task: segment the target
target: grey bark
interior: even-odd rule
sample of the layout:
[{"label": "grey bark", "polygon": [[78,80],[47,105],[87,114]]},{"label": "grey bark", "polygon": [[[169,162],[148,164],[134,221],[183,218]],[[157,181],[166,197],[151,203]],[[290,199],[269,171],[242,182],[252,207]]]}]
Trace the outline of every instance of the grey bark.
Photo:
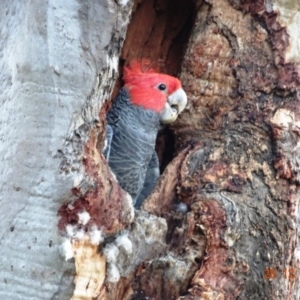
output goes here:
[{"label": "grey bark", "polygon": [[82,171],[80,162],[88,131],[99,119],[99,111],[104,101],[109,98],[117,71],[119,54],[125,35],[131,8],[131,1],[116,2],[111,0],[99,1],[16,1],[0,1],[0,52],[1,74],[0,154],[1,162],[0,189],[1,216],[0,223],[0,299],[69,299],[73,292],[74,262],[66,262],[60,254],[61,241],[57,227],[58,221],[57,211],[63,202],[72,197],[71,189],[78,180]]}]

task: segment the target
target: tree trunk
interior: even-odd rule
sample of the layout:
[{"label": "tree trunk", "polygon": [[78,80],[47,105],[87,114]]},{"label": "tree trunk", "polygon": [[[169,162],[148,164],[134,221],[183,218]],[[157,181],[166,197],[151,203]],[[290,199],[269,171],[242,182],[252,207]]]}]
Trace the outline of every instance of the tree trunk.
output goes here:
[{"label": "tree trunk", "polygon": [[[300,164],[299,53],[299,5],[297,1],[188,0],[106,1],[75,1],[21,4],[18,0],[1,4],[1,72],[2,78],[1,151],[2,155],[1,200],[3,215],[1,219],[0,299],[104,299],[108,300],[145,299],[300,299],[298,238]],[[105,129],[105,115],[111,95],[116,93],[121,84],[117,69],[132,58],[149,57],[165,72],[180,77],[188,97],[188,106],[176,122],[161,132],[157,144],[162,174],[156,187],[139,211],[134,211],[128,196],[117,184],[102,154]]]},{"label": "tree trunk", "polygon": [[74,277],[76,273],[73,261],[66,261],[60,254],[60,248],[64,241],[58,230],[58,212],[62,204],[69,202],[74,198],[72,190],[83,184],[84,174],[84,148],[90,134],[103,126],[99,118],[99,112],[103,104],[110,96],[118,70],[118,60],[129,20],[131,4],[126,1],[115,2],[111,0],[95,1],[1,1],[0,10],[1,46],[1,149],[1,208],[0,235],[1,239],[0,256],[0,299],[70,299],[74,291]]}]

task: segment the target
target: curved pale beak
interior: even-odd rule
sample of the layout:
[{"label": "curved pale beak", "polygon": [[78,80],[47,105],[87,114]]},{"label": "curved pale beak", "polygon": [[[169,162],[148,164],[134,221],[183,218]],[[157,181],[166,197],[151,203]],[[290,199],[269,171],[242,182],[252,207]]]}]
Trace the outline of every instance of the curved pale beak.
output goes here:
[{"label": "curved pale beak", "polygon": [[181,88],[177,90],[167,98],[167,101],[163,110],[160,114],[160,119],[163,124],[168,124],[173,122],[177,119],[178,115],[182,112],[185,107],[187,103],[187,96],[183,89]]}]

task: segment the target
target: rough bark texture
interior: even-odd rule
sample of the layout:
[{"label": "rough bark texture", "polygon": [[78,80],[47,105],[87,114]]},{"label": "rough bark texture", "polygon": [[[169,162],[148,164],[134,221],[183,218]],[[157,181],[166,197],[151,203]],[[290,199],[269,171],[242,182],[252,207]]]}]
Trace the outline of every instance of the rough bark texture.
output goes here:
[{"label": "rough bark texture", "polygon": [[[299,193],[297,179],[299,170],[298,113],[299,102],[298,98],[299,80],[296,64],[284,60],[290,43],[287,31],[277,19],[277,14],[270,6],[265,7],[264,2],[208,1],[201,6],[184,60],[181,75],[185,87],[189,94],[190,105],[174,128],[177,142],[185,143],[193,139],[201,141],[201,146],[193,151],[187,161],[187,175],[182,179],[178,197],[190,205],[193,212],[195,206],[200,207],[203,213],[200,224],[205,227],[209,238],[201,266],[192,280],[189,295],[181,299],[193,299],[200,296],[214,299],[298,299],[299,292],[295,285],[298,280],[297,233],[297,217]],[[212,200],[217,201],[226,219],[222,227],[219,223],[223,215],[211,205]],[[207,223],[206,214],[212,219],[217,218],[219,222]],[[277,276],[269,276],[275,270]]]},{"label": "rough bark texture", "polygon": [[[1,299],[102,299],[110,300],[169,299],[300,299],[298,226],[299,220],[299,137],[300,133],[299,84],[300,51],[297,43],[299,32],[299,4],[294,1],[259,1],[219,0],[195,1],[147,0],[131,2],[106,0],[100,3],[68,1],[64,4],[54,1],[42,4],[33,2],[24,6],[17,1],[1,3],[1,76],[3,80],[1,126],[1,155],[2,159],[1,200],[3,215],[1,219],[0,292]],[[176,122],[162,133],[157,144],[163,172],[155,189],[145,202],[142,210],[134,212],[129,196],[118,186],[102,155],[105,115],[113,85],[117,79],[119,55],[121,66],[132,58],[147,57],[155,61],[162,71],[175,75],[180,71],[180,76],[189,100],[187,108]],[[74,258],[67,262],[58,254],[61,243],[66,258]],[[121,52],[132,4],[133,14]],[[121,83],[120,79],[115,86],[116,92]],[[181,203],[187,204],[187,212]]]}]

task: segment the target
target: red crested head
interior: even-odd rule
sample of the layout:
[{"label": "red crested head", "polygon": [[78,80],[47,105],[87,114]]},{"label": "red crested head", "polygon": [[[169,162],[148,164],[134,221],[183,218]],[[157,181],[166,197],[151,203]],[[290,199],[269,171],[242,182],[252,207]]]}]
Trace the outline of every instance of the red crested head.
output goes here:
[{"label": "red crested head", "polygon": [[128,67],[124,67],[124,72],[123,79],[125,83],[125,86],[128,90],[131,98],[131,102],[136,105],[141,106],[146,109],[150,109],[158,112],[162,111],[167,101],[167,97],[173,93],[177,90],[181,88],[181,82],[176,78],[165,74],[161,74],[154,71],[150,66],[149,62],[145,60],[138,61],[134,60],[136,61],[132,61]]}]

